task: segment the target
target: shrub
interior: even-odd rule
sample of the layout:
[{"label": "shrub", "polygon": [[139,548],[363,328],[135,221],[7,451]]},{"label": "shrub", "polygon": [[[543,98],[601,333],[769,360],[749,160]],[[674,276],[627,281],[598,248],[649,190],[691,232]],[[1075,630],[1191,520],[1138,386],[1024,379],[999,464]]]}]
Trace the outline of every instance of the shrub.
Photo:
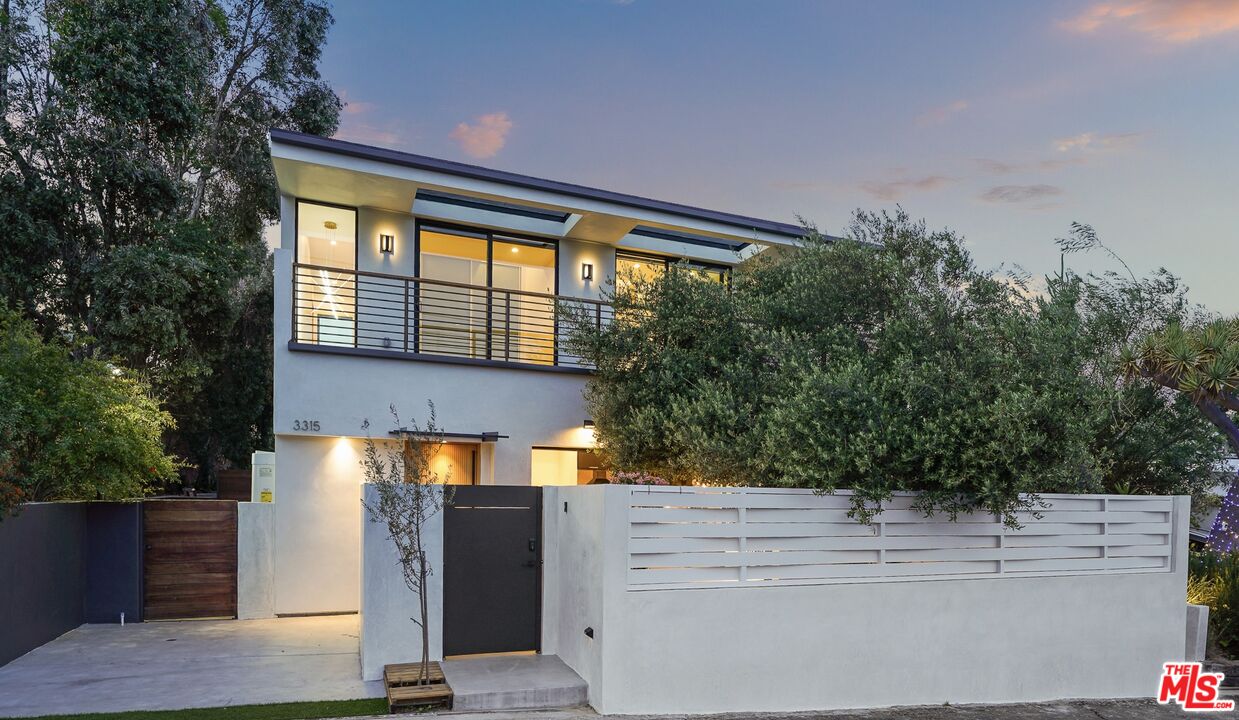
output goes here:
[{"label": "shrub", "polygon": [[892,216],[860,213],[845,240],[832,241],[810,231],[797,250],[763,252],[735,268],[730,287],[682,263],[657,276],[626,276],[603,295],[614,305],[614,320],[600,326],[586,309],[565,306],[572,350],[598,368],[587,383],[586,398],[602,457],[613,467],[646,470],[675,484],[744,485],[811,488],[825,492],[852,488],[852,515],[867,523],[897,491],[919,491],[914,509],[952,519],[971,510],[992,513],[1018,525],[1021,511],[1038,509],[1037,493],[1128,491],[1176,495],[1216,484],[1212,466],[1222,457],[1223,441],[1189,402],[1172,402],[1153,388],[1124,384],[1115,359],[1135,328],[1153,327],[1175,310],[1180,292],[1176,281],[1124,284],[1063,274],[1047,280],[1047,292],[1037,295],[1013,280],[977,268],[959,235],[931,231],[902,213]]},{"label": "shrub", "polygon": [[1220,554],[1200,552],[1190,554],[1187,599],[1189,603],[1206,605],[1210,608],[1209,623],[1210,644],[1228,656],[1232,656],[1239,651],[1239,553]]},{"label": "shrub", "polygon": [[8,509],[24,501],[123,499],[142,495],[154,481],[173,476],[176,462],[163,451],[162,434],[173,426],[171,417],[161,409],[144,380],[110,363],[90,358],[75,359],[74,351],[85,352],[84,348],[41,339],[31,324],[0,303],[0,520]]}]

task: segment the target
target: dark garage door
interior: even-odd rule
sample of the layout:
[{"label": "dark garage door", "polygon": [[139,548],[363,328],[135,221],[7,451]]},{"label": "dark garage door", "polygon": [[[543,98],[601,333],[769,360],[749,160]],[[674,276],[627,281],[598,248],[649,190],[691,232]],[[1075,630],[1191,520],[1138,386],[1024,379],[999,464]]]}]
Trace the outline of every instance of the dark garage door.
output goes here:
[{"label": "dark garage door", "polygon": [[540,650],[541,522],[541,488],[525,486],[457,486],[452,502],[444,511],[444,654],[449,656],[470,654]]}]

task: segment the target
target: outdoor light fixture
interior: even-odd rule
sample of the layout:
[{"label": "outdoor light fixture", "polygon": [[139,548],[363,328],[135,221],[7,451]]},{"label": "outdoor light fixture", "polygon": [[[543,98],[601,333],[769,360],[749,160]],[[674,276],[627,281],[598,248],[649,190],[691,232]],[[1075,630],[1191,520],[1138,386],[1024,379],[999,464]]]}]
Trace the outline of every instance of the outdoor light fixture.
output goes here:
[{"label": "outdoor light fixture", "polygon": [[589,263],[582,263],[581,270],[581,276],[583,281],[591,281],[593,278],[593,265]]},{"label": "outdoor light fixture", "polygon": [[390,254],[394,252],[394,236],[389,234],[379,234],[379,248],[382,253],[386,254]]},{"label": "outdoor light fixture", "polygon": [[582,427],[588,428],[592,428],[596,425],[592,419],[585,419]]}]

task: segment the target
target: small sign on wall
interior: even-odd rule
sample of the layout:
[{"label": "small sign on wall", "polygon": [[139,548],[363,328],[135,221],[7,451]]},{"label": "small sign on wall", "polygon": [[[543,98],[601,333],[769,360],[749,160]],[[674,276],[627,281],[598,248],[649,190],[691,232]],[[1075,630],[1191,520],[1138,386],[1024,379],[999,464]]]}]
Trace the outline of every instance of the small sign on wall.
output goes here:
[{"label": "small sign on wall", "polygon": [[252,494],[251,501],[256,502],[269,503],[274,502],[275,470],[275,456],[273,452],[258,451],[253,453],[251,462],[252,474]]}]

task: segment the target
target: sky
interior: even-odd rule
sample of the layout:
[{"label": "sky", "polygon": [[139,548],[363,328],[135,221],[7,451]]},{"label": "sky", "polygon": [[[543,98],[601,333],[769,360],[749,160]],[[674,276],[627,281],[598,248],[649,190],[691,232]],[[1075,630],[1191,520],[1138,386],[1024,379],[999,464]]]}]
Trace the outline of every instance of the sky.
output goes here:
[{"label": "sky", "polygon": [[[1187,281],[1192,299],[1223,315],[1239,313],[1234,269],[1239,268],[1239,0],[1000,1],[708,2],[693,0],[576,0],[528,2],[427,2],[338,0],[322,63],[323,74],[346,102],[337,138],[789,223],[801,216],[834,235],[843,232],[855,210],[904,209],[933,228],[948,228],[963,235],[979,266],[995,270],[1021,268],[1036,277],[1057,271],[1061,261],[1054,239],[1068,235],[1072,221],[1091,224],[1103,241],[1140,275],[1164,266]],[[1097,255],[1067,257],[1068,266],[1083,273],[1122,269],[1113,260]]]}]

